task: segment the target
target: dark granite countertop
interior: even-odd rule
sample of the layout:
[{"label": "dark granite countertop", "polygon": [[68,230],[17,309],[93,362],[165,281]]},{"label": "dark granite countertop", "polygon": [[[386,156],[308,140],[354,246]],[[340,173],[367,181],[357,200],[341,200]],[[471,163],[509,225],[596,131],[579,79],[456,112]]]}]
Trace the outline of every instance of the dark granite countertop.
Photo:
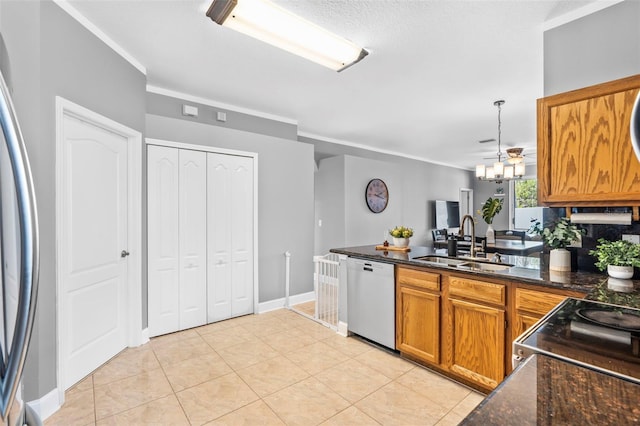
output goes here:
[{"label": "dark granite countertop", "polygon": [[462,425],[539,425],[562,424],[601,425],[628,425],[640,423],[640,384],[606,374],[578,365],[540,354],[531,356],[524,362],[463,420]]},{"label": "dark granite countertop", "polygon": [[512,256],[502,256],[503,263],[515,265],[503,271],[496,271],[462,270],[442,264],[425,263],[417,258],[424,256],[433,255],[446,256],[446,250],[436,250],[432,248],[419,246],[411,246],[409,252],[377,250],[375,245],[330,249],[334,253],[381,262],[432,268],[440,268],[450,271],[476,275],[480,277],[498,278],[546,287],[567,290],[571,290],[585,293],[588,299],[638,308],[640,308],[640,281],[610,279],[604,274],[580,271],[574,272],[554,272],[540,266],[540,258],[534,257]]}]

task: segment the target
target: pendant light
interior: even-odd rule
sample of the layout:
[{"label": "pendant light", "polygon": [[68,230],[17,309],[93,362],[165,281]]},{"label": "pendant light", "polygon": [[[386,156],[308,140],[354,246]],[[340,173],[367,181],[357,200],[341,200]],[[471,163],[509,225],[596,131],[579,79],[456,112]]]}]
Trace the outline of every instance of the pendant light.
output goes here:
[{"label": "pendant light", "polygon": [[[498,109],[498,144],[497,161],[491,166],[486,166],[483,164],[476,165],[476,176],[479,180],[495,182],[499,184],[504,180],[521,179],[525,173],[525,166],[522,154],[522,148],[513,148],[507,149],[507,154],[502,153],[501,148],[501,108],[505,101],[503,100],[498,100],[493,103]],[[508,166],[503,163],[503,156],[508,161]]]}]

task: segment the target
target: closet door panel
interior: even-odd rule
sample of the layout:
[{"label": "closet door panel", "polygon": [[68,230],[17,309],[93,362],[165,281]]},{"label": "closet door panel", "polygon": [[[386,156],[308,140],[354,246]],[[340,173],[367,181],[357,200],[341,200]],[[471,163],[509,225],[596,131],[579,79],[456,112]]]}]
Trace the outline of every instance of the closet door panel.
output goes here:
[{"label": "closet door panel", "polygon": [[179,215],[180,283],[180,328],[184,329],[200,325],[206,324],[206,281],[207,277],[206,268],[206,237],[207,219],[206,188],[207,180],[206,153],[198,151],[184,150],[179,150],[180,171],[179,188]]},{"label": "closet door panel", "polygon": [[207,157],[207,225],[208,277],[207,283],[208,293],[207,299],[208,307],[208,322],[231,318],[231,291],[232,287],[231,250],[231,234],[236,231],[233,226],[233,215],[236,213],[232,210],[230,201],[232,190],[231,182],[232,174],[228,155],[209,153]]},{"label": "closet door panel", "polygon": [[149,333],[151,337],[172,332],[179,330],[179,263],[178,192],[179,168],[178,153],[177,149],[155,146],[147,146],[148,226],[148,299]]},{"label": "closet door panel", "polygon": [[231,205],[233,213],[231,220],[233,232],[231,237],[232,267],[233,282],[231,295],[232,299],[232,317],[253,313],[253,251],[254,231],[253,227],[254,195],[253,158],[235,156],[232,160]]}]

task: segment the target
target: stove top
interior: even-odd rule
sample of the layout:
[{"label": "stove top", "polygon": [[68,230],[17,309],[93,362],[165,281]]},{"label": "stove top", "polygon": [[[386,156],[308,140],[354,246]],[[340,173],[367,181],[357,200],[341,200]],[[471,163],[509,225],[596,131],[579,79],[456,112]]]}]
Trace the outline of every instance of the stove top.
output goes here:
[{"label": "stove top", "polygon": [[514,362],[535,353],[540,353],[590,367],[640,383],[640,310],[587,300],[568,298],[543,318],[534,326],[513,342]]}]

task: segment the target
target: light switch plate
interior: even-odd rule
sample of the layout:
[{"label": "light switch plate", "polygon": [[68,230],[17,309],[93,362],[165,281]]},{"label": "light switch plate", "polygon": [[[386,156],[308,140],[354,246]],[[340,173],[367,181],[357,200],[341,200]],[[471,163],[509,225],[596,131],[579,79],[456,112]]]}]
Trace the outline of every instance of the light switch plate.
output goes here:
[{"label": "light switch plate", "polygon": [[636,244],[640,244],[640,235],[630,234],[623,234],[622,236],[622,240],[630,241],[631,242]]}]

